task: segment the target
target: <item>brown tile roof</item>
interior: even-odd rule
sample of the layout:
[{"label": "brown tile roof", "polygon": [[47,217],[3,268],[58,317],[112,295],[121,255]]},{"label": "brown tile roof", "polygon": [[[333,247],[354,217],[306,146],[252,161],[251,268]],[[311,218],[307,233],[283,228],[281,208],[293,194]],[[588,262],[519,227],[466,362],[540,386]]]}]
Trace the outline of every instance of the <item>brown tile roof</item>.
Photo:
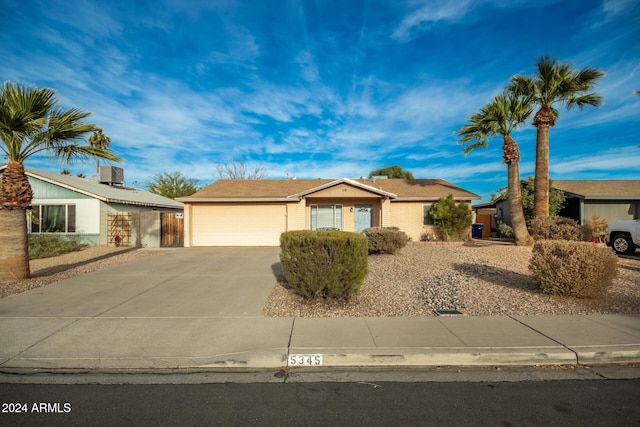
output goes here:
[{"label": "brown tile roof", "polygon": [[[285,198],[298,193],[303,193],[314,188],[344,180],[328,179],[315,179],[311,180],[219,180],[188,197],[179,199],[188,203],[190,199],[214,199],[237,198]],[[457,199],[468,200],[481,198],[479,196],[441,179],[417,179],[413,180],[397,179],[358,179],[350,181],[398,195],[397,199],[437,199],[452,194]]]},{"label": "brown tile roof", "polygon": [[640,180],[552,180],[553,187],[563,191],[587,198],[614,198],[618,199],[625,198],[640,198]]}]

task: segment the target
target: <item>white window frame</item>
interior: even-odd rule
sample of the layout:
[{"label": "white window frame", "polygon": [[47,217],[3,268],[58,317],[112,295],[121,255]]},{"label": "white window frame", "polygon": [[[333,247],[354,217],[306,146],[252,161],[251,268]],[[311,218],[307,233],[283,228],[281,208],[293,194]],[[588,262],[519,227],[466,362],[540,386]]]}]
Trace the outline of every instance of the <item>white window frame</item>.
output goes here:
[{"label": "white window frame", "polygon": [[[42,204],[32,205],[32,209],[31,214],[27,216],[28,232],[31,234],[37,234],[70,233],[75,234],[77,225],[77,210],[75,204],[57,204]],[[58,231],[42,231],[42,220],[43,208],[47,207],[64,207],[64,230]],[[40,224],[34,224],[32,220],[33,217],[37,218],[40,222]],[[72,213],[72,220],[70,220],[70,210]],[[33,231],[34,225],[37,229],[37,231]]]},{"label": "white window frame", "polygon": [[340,230],[343,230],[343,222],[344,218],[343,211],[343,205],[339,204],[314,204],[310,206],[310,221],[309,225],[311,230],[318,230],[318,214],[320,209],[325,209],[329,208],[332,209],[332,224],[319,224],[321,225],[320,229],[332,228]]}]

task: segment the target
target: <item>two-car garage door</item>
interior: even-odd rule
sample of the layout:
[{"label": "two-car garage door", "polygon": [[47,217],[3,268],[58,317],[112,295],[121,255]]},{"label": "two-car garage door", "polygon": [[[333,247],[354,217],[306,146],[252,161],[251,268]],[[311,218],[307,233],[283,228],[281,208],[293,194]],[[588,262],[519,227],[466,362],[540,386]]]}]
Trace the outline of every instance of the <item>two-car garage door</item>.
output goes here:
[{"label": "two-car garage door", "polygon": [[286,204],[218,204],[204,205],[194,204],[192,209],[192,246],[278,246],[280,235],[287,227],[287,217]]}]

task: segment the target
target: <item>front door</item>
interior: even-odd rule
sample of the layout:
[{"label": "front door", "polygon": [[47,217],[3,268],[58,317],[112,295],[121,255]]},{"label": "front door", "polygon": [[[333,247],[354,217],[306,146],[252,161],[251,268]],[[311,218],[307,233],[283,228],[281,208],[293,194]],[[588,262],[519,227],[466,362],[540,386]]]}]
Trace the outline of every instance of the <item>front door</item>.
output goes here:
[{"label": "front door", "polygon": [[363,231],[364,229],[372,227],[372,205],[368,204],[366,205],[363,204],[359,205],[355,205],[355,232],[359,233]]}]

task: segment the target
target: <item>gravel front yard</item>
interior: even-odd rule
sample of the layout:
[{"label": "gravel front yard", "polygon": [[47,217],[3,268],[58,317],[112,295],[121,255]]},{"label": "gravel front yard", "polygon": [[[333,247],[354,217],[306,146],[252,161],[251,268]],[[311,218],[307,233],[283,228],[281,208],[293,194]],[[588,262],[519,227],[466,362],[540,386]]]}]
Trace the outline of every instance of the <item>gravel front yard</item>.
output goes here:
[{"label": "gravel front yard", "polygon": [[456,309],[467,315],[477,316],[486,315],[589,314],[640,313],[640,259],[619,258],[618,275],[605,298],[598,300],[588,300],[545,295],[537,291],[527,267],[531,254],[531,248],[480,241],[476,243],[450,246],[411,244],[395,255],[369,256],[370,273],[361,290],[351,301],[319,300],[307,301],[286,289],[286,284],[280,283],[275,286],[262,311],[265,316],[282,317],[334,317],[357,316],[375,317],[390,316],[434,316],[434,309]]}]

